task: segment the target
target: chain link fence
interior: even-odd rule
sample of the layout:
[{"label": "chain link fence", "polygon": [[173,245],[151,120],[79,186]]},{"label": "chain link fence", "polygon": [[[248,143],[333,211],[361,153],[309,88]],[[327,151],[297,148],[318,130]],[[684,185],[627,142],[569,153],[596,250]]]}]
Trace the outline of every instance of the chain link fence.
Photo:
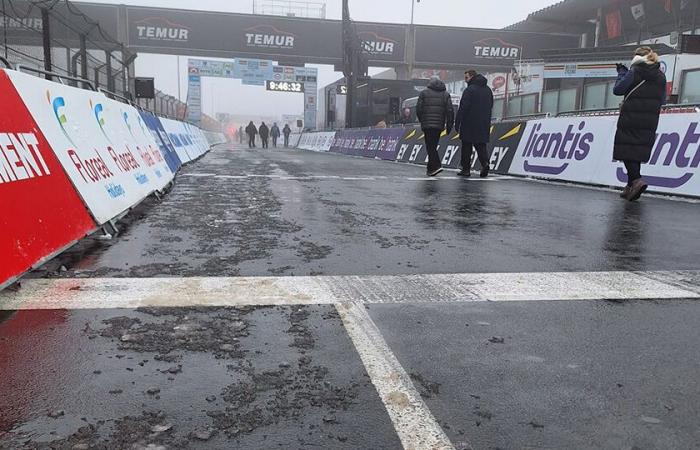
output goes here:
[{"label": "chain link fence", "polygon": [[[64,0],[0,0],[0,11],[2,28],[0,38],[0,54],[13,65],[51,72],[60,75],[88,80],[97,88],[101,88],[131,99],[129,83],[130,75],[130,67],[136,55],[126,50],[119,41],[105,32],[98,23],[87,16],[72,2]],[[66,81],[73,85],[82,84],[74,80]]]}]

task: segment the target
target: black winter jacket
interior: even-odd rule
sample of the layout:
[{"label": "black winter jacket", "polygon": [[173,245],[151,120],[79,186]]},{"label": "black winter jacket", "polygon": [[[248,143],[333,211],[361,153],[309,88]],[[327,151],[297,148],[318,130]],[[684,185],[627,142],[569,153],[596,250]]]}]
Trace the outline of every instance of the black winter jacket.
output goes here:
[{"label": "black winter jacket", "polygon": [[460,134],[460,137],[463,142],[474,143],[488,143],[490,139],[490,131],[492,118],[493,100],[493,95],[492,91],[488,86],[488,81],[483,75],[478,74],[470,80],[467,88],[463,92],[459,109],[457,114],[455,127]]},{"label": "black winter jacket", "polygon": [[250,123],[246,128],[245,130],[247,135],[250,136],[254,136],[258,134],[258,131],[254,124]]},{"label": "black winter jacket", "polygon": [[262,139],[265,139],[269,137],[270,129],[263,123],[259,128],[259,133]]},{"label": "black winter jacket", "polygon": [[430,82],[427,88],[420,93],[417,105],[417,115],[423,130],[435,129],[452,131],[454,121],[454,111],[450,94],[447,92],[445,84],[439,79],[435,79]]},{"label": "black winter jacket", "polygon": [[[615,94],[623,96],[630,95],[623,103],[618,121],[613,157],[615,160],[622,161],[648,162],[651,157],[652,150],[655,143],[661,108],[666,96],[666,77],[660,69],[660,64],[651,64],[642,63],[633,65],[630,73],[621,73],[616,87]],[[633,81],[627,84],[624,89],[619,89],[625,77],[633,77]],[[644,80],[644,83],[631,94],[629,93]]]}]

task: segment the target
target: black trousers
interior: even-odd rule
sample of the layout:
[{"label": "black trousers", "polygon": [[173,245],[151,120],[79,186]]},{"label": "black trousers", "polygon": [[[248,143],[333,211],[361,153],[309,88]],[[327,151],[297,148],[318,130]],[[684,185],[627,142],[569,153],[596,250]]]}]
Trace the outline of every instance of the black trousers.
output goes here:
[{"label": "black trousers", "polygon": [[638,179],[642,178],[641,173],[641,163],[636,161],[623,161],[626,168],[628,177],[628,186],[631,186],[634,181]]},{"label": "black trousers", "polygon": [[253,135],[249,135],[249,148],[254,148],[256,147],[255,142],[255,136]]},{"label": "black trousers", "polygon": [[269,147],[268,142],[268,137],[261,137],[262,143],[262,148],[267,148]]},{"label": "black trousers", "polygon": [[427,171],[431,172],[440,168],[441,167],[441,163],[438,151],[438,148],[440,137],[442,130],[434,129],[428,129],[424,130],[425,138],[426,148],[428,155]]},{"label": "black trousers", "polygon": [[277,142],[278,138],[277,136],[273,136],[272,139],[273,147],[277,148]]},{"label": "black trousers", "polygon": [[473,143],[462,141],[461,160],[461,164],[462,170],[470,171],[472,167],[472,157],[473,149],[476,148],[479,161],[481,164],[482,168],[488,168],[489,166],[487,147],[487,143]]}]

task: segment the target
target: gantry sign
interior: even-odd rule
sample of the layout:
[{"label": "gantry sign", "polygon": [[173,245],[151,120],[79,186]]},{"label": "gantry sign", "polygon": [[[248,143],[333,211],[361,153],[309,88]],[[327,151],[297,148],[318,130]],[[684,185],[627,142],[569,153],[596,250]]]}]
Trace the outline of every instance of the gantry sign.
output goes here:
[{"label": "gantry sign", "polygon": [[[179,9],[84,3],[76,4],[87,15],[96,20],[107,33],[127,45],[132,51],[205,57],[244,58],[279,61],[285,64],[295,65],[307,63],[332,64],[340,67],[342,63],[342,21],[336,20],[310,19],[184,10]],[[417,67],[434,68],[508,66],[521,59],[537,59],[541,50],[580,47],[580,35],[574,35],[415,25],[415,48],[410,53],[407,48],[410,30],[409,25],[356,22],[357,31],[370,64],[377,66],[395,67],[406,66],[410,61]],[[34,33],[23,33],[21,27],[9,27],[8,39],[30,45]],[[33,8],[27,19],[41,27],[39,8]],[[53,32],[60,33],[59,26]]]}]

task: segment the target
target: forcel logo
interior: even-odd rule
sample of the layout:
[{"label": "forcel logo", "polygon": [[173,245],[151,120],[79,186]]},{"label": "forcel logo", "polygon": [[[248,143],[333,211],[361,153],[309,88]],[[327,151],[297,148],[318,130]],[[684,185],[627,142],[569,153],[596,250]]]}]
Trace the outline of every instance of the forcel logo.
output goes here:
[{"label": "forcel logo", "polygon": [[46,95],[48,102],[51,106],[55,117],[59,125],[61,130],[72,146],[76,146],[69,134],[66,128],[68,121],[67,116],[62,112],[66,106],[66,102],[64,98],[60,96],[53,99],[49,90],[47,90]]},{"label": "forcel logo", "polygon": [[100,103],[93,104],[92,100],[90,100],[90,107],[92,108],[94,116],[102,133],[109,143],[112,144],[110,139],[105,130],[106,121],[102,116],[104,109],[103,105]]},{"label": "forcel logo", "polygon": [[590,132],[585,132],[586,121],[581,121],[577,127],[569,124],[565,132],[540,133],[543,127],[542,123],[534,124],[522,154],[525,159],[524,164],[524,170],[529,173],[551,175],[559,175],[566,171],[572,161],[584,161],[590,153],[591,146],[595,138],[594,134]]},{"label": "forcel logo", "polygon": [[[668,188],[678,188],[689,182],[693,177],[695,172],[700,165],[700,132],[698,132],[699,122],[693,122],[688,125],[684,135],[678,132],[662,133],[657,134],[655,145],[648,165],[652,167],[674,167],[681,170],[683,174],[678,177],[644,176],[645,181],[650,185]],[[617,179],[621,182],[627,182],[627,175],[623,168],[619,167],[616,173]],[[692,171],[688,169],[696,169]]]}]

